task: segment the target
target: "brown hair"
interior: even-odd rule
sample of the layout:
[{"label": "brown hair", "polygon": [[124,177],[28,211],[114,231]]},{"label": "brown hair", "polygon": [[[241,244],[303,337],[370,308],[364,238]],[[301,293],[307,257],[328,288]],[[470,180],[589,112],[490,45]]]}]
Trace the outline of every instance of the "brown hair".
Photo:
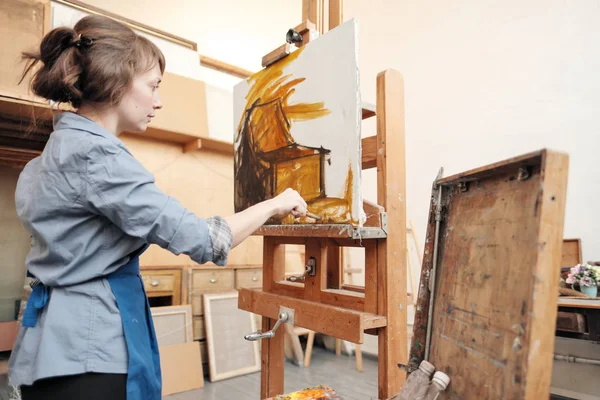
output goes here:
[{"label": "brown hair", "polygon": [[23,59],[28,61],[23,73],[21,82],[37,63],[41,62],[42,66],[34,72],[31,84],[32,91],[40,97],[60,103],[69,103],[75,108],[79,108],[82,103],[107,103],[114,105],[119,103],[126,91],[130,88],[135,75],[150,70],[157,61],[162,74],[165,68],[165,58],[159,48],[149,40],[136,34],[133,30],[116,21],[106,17],[93,15],[82,18],[73,28],[59,27],[52,30],[43,39],[38,52],[23,52]]}]

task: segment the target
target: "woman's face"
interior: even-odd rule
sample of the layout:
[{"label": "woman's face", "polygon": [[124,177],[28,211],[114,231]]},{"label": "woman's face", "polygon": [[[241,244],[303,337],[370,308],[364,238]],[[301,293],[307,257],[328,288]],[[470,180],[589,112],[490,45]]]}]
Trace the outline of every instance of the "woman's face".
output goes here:
[{"label": "woman's face", "polygon": [[118,107],[119,127],[119,131],[144,132],[158,109],[162,108],[162,104],[158,92],[158,88],[162,78],[161,70],[157,62],[152,69],[136,76],[133,81],[131,88],[125,94]]}]

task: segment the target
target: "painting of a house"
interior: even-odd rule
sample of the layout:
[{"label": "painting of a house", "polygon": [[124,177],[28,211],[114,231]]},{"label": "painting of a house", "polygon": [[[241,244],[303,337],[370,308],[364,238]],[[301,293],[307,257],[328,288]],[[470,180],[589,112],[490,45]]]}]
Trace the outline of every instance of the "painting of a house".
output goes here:
[{"label": "painting of a house", "polygon": [[305,223],[346,224],[360,225],[362,212],[360,192],[360,125],[361,117],[356,40],[356,22],[352,20],[338,27],[250,77],[234,87],[234,119],[237,127],[234,140],[235,211],[239,212],[261,201],[274,197],[288,188],[296,189],[307,202],[311,213],[319,215],[321,219],[317,221],[307,218],[295,219],[291,216],[270,223],[284,224]]}]

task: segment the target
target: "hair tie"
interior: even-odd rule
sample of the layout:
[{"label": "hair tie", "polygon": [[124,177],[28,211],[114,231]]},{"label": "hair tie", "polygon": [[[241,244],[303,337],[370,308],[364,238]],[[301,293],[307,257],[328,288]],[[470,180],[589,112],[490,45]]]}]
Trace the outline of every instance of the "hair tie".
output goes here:
[{"label": "hair tie", "polygon": [[72,40],[71,45],[76,47],[79,48],[86,47],[86,48],[91,46],[93,42],[91,38],[84,36],[80,33],[77,38],[73,42]]}]

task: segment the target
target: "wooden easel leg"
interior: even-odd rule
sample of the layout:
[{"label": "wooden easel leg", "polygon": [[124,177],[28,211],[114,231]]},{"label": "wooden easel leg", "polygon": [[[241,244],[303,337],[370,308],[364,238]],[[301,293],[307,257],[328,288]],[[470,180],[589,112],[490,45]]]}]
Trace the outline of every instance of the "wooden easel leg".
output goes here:
[{"label": "wooden easel leg", "polygon": [[[261,340],[262,351],[261,358],[261,399],[272,397],[283,393],[284,387],[285,334],[286,330],[280,327],[275,333],[274,337]],[[263,290],[268,291],[273,287],[273,283],[283,280],[285,276],[285,247],[282,245],[277,245],[272,238],[264,238],[263,247]],[[262,332],[266,332],[270,330],[274,327],[276,320],[262,316]]]},{"label": "wooden easel leg", "polygon": [[[261,399],[272,397],[283,394],[284,388],[284,355],[285,329],[279,329],[275,332],[275,336],[269,339],[263,339],[261,345],[262,345],[261,364]],[[271,330],[277,321],[269,318],[263,317],[262,328],[264,332]]]},{"label": "wooden easel leg", "polygon": [[378,373],[379,399],[387,399],[397,394],[405,380],[405,372],[398,367],[397,363],[406,363],[408,358],[407,338],[406,249],[406,184],[403,79],[399,71],[387,70],[377,75],[377,161],[378,183],[378,204],[386,209],[390,229],[387,239],[378,241],[377,247],[378,295],[378,314],[387,316],[388,325],[378,330]]}]

